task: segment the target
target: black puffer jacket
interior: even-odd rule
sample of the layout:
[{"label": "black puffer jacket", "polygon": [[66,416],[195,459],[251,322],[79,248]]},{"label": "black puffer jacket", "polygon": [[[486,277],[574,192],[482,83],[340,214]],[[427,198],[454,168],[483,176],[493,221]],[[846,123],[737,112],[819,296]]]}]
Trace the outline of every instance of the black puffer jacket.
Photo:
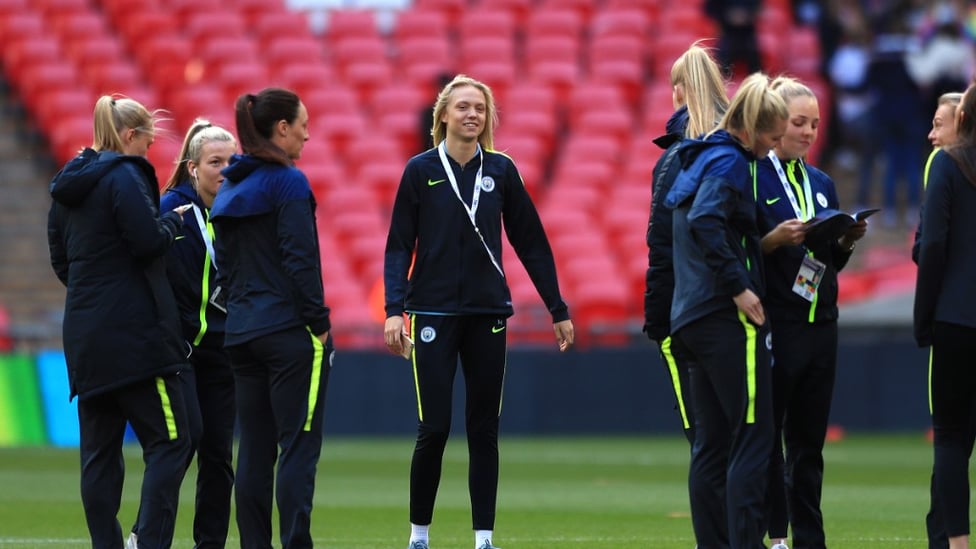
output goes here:
[{"label": "black puffer jacket", "polygon": [[63,335],[70,385],[70,395],[82,398],[106,392],[140,380],[176,371],[186,366],[187,347],[180,334],[179,319],[174,296],[167,280],[164,257],[182,225],[181,217],[172,211],[159,215],[159,191],[154,169],[145,158],[87,149],[68,163],[52,180],[50,191],[54,201],[49,214],[48,233],[52,266],[67,290]]}]

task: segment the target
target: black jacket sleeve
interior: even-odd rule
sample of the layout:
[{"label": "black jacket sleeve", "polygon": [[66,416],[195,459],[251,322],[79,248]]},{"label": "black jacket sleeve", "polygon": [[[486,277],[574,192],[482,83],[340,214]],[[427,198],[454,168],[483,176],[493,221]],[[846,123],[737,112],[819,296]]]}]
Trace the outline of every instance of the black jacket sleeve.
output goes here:
[{"label": "black jacket sleeve", "polygon": [[119,230],[134,256],[138,258],[149,258],[163,256],[167,251],[182,227],[182,217],[172,211],[159,215],[158,205],[148,188],[149,182],[133,167],[126,163],[122,163],[110,174],[114,215]]},{"label": "black jacket sleeve", "polygon": [[385,308],[387,317],[403,315],[408,283],[408,275],[417,239],[418,229],[418,196],[414,186],[413,164],[409,163],[405,169],[395,197],[385,251],[384,264]]},{"label": "black jacket sleeve", "polygon": [[48,221],[48,238],[49,250],[52,268],[60,281],[67,287],[68,282],[68,262],[66,249],[61,228],[60,211],[61,206],[54,202],[49,210]]},{"label": "black jacket sleeve", "polygon": [[933,161],[932,170],[932,177],[926,189],[923,209],[921,236],[919,244],[918,267],[913,316],[914,336],[918,345],[924,347],[932,344],[932,332],[936,308],[946,272],[952,194],[951,179],[942,176],[945,163],[953,161],[946,154],[942,154]]},{"label": "black jacket sleeve", "polygon": [[551,315],[553,322],[560,322],[570,318],[567,306],[560,294],[553,253],[537,211],[514,165],[511,164],[504,200],[503,219],[507,237]]}]

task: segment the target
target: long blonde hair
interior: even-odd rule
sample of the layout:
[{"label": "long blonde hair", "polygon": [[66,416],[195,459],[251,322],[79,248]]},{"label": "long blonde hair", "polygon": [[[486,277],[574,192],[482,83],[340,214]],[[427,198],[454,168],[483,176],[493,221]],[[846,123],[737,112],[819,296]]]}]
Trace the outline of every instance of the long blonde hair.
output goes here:
[{"label": "long blonde hair", "polygon": [[142,132],[155,133],[155,125],[159,111],[150,111],[140,103],[130,98],[119,96],[102,95],[96,102],[93,114],[93,129],[94,137],[92,147],[95,151],[113,151],[122,153],[124,148],[121,135],[122,130],[131,129]]},{"label": "long blonde hair", "polygon": [[718,65],[708,50],[700,45],[702,41],[697,41],[672,64],[670,76],[672,86],[682,85],[684,91],[683,95],[688,113],[688,124],[685,131],[685,137],[698,137],[713,130],[729,107],[729,101],[725,81]]},{"label": "long blonde hair", "polygon": [[458,74],[439,92],[433,111],[433,119],[431,133],[435,147],[446,138],[446,123],[440,120],[448,106],[453,93],[458,87],[471,86],[481,91],[485,97],[486,113],[485,111],[486,125],[478,139],[479,143],[484,150],[493,150],[493,132],[498,123],[497,113],[491,89],[484,83],[463,74]]}]

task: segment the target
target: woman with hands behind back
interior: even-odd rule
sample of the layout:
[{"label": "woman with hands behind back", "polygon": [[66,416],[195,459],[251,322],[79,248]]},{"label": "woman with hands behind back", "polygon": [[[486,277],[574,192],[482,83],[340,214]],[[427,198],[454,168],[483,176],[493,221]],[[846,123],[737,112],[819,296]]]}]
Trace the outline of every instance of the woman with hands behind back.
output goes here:
[{"label": "woman with hands behind back", "polygon": [[283,548],[312,547],[311,517],[316,471],[321,450],[324,397],[331,364],[330,309],[325,305],[315,213],[316,203],[307,178],[294,164],[301,156],[308,134],[308,111],[295,93],[278,88],[267,88],[258,93],[241,95],[235,105],[237,133],[244,155],[235,155],[223,173],[226,178],[213,204],[212,214],[221,285],[227,293],[227,317],[225,342],[234,372],[240,434],[235,496],[242,549],[272,546],[272,500],[277,495],[280,541]]}]

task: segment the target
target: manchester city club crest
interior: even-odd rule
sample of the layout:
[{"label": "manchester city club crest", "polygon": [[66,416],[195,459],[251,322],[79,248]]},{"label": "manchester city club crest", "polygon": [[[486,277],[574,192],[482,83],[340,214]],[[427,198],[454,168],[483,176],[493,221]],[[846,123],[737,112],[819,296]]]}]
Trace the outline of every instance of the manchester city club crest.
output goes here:
[{"label": "manchester city club crest", "polygon": [[428,326],[421,329],[420,336],[421,341],[425,343],[429,343],[433,341],[436,337],[436,330],[432,327]]},{"label": "manchester city club crest", "polygon": [[817,192],[816,197],[817,201],[821,207],[825,208],[828,206],[828,202],[826,196],[821,192]]},{"label": "manchester city club crest", "polygon": [[494,178],[487,176],[482,179],[481,186],[482,190],[486,192],[492,192],[495,186]]}]

